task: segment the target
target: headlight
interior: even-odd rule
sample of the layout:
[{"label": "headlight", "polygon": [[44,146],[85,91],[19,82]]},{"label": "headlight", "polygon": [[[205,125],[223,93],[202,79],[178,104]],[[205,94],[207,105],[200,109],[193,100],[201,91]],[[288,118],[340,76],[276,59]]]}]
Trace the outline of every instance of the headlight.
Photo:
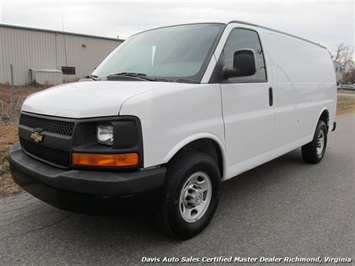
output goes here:
[{"label": "headlight", "polygon": [[97,139],[98,143],[110,146],[112,146],[114,142],[114,135],[113,126],[110,124],[99,124],[97,127]]}]

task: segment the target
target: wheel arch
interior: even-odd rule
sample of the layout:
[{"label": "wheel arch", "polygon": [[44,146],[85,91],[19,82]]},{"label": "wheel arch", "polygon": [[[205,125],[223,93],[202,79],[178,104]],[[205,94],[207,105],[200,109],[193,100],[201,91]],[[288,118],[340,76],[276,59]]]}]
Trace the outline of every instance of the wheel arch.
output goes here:
[{"label": "wheel arch", "polygon": [[320,114],[319,119],[318,117],[317,123],[321,120],[326,124],[327,128],[328,132],[329,131],[330,121],[330,116],[329,112],[327,108],[324,108]]},{"label": "wheel arch", "polygon": [[175,157],[180,151],[187,150],[194,150],[205,153],[211,156],[217,163],[222,179],[224,179],[225,169],[225,151],[223,142],[220,139],[213,135],[205,134],[201,135],[191,136],[181,141],[172,148],[169,153],[165,156],[164,161],[168,163],[171,159]]}]

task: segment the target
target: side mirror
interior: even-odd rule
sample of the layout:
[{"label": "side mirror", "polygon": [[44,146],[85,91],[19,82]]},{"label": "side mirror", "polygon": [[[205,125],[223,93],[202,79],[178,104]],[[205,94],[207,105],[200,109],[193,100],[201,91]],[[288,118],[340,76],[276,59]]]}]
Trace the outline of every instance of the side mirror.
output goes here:
[{"label": "side mirror", "polygon": [[256,72],[256,59],[254,51],[250,49],[242,49],[244,50],[239,50],[234,53],[233,64],[233,68],[229,68],[225,67],[223,69],[223,77],[226,79],[234,77],[242,77],[251,76],[255,74]]}]

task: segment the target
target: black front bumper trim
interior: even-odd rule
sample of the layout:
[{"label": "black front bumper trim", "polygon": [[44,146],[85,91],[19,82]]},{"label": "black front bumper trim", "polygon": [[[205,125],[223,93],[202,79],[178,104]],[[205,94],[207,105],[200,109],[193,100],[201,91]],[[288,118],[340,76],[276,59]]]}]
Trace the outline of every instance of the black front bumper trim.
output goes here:
[{"label": "black front bumper trim", "polygon": [[38,161],[30,157],[23,152],[20,145],[16,144],[9,151],[10,164],[12,176],[15,182],[27,191],[42,200],[52,205],[62,209],[80,212],[99,214],[119,210],[134,209],[137,207],[142,207],[146,203],[150,204],[160,197],[160,193],[164,183],[166,171],[165,167],[158,168],[144,171],[126,172],[107,172],[83,170],[64,170],[53,167]]}]

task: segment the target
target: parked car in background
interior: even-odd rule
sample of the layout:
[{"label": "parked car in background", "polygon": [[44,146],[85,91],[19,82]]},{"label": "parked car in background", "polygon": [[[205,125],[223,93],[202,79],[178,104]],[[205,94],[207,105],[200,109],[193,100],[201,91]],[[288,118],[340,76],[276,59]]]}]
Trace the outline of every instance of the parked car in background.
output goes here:
[{"label": "parked car in background", "polygon": [[340,88],[340,89],[349,90],[355,90],[355,85],[347,84],[342,84]]}]

